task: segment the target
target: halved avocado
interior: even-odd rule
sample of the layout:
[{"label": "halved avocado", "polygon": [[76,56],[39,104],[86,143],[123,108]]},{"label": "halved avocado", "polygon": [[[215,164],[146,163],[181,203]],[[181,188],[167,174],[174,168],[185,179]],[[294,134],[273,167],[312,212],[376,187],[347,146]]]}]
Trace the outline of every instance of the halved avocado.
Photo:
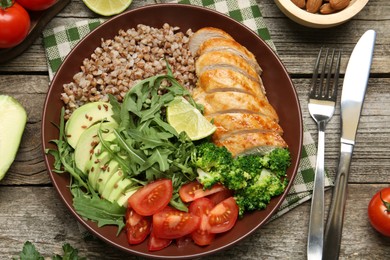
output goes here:
[{"label": "halved avocado", "polygon": [[96,123],[104,121],[114,121],[112,117],[113,114],[112,107],[109,103],[100,101],[96,102],[88,103],[76,109],[72,114],[66,124],[65,129],[65,133],[67,137],[67,142],[74,148],[75,148],[82,134],[90,127]]},{"label": "halved avocado", "polygon": [[75,149],[75,163],[78,168],[85,173],[87,173],[87,167],[86,167],[88,163],[92,158],[94,152],[94,148],[99,144],[99,140],[98,133],[99,129],[102,129],[103,138],[105,138],[111,134],[114,129],[118,127],[117,123],[114,121],[112,122],[98,123],[85,130],[80,137]]},{"label": "halved avocado", "polygon": [[4,177],[9,168],[13,162],[16,156],[20,143],[25,127],[27,120],[27,114],[25,110],[21,104],[16,100],[12,97],[5,95],[0,95],[0,180]]}]

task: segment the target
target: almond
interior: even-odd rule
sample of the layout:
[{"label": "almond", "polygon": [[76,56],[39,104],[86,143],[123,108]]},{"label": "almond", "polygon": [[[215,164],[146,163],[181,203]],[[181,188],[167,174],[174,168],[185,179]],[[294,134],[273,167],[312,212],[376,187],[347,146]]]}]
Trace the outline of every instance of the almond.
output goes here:
[{"label": "almond", "polygon": [[329,2],[332,8],[333,9],[337,11],[341,10],[345,8],[350,4],[350,0],[330,0]]},{"label": "almond", "polygon": [[336,12],[336,10],[335,10],[331,7],[329,3],[327,3],[323,4],[320,8],[320,13],[323,14],[330,14]]},{"label": "almond", "polygon": [[317,13],[319,10],[322,4],[322,0],[307,0],[306,3],[306,11],[310,12],[311,13]]},{"label": "almond", "polygon": [[304,8],[306,3],[306,0],[291,0],[294,4],[300,8]]}]

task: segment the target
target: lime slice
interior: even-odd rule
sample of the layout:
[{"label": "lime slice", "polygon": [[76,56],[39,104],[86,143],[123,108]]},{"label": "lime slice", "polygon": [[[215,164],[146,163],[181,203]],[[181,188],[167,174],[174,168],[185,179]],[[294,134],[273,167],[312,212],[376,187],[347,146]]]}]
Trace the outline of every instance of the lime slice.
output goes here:
[{"label": "lime slice", "polygon": [[184,132],[188,135],[191,140],[198,140],[209,136],[215,132],[216,127],[211,123],[202,115],[200,111],[191,105],[185,98],[181,97],[176,97],[172,102],[168,104],[167,109],[167,120],[170,125],[179,133]]},{"label": "lime slice", "polygon": [[132,2],[132,0],[83,0],[83,1],[88,8],[94,12],[101,15],[106,16],[110,16],[121,13],[122,12],[128,8]]}]

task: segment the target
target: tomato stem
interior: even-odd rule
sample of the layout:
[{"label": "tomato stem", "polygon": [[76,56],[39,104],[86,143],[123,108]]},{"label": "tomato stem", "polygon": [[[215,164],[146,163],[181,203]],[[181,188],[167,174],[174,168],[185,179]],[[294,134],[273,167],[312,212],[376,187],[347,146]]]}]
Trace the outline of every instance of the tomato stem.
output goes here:
[{"label": "tomato stem", "polygon": [[0,9],[4,10],[10,7],[14,4],[12,0],[0,0]]},{"label": "tomato stem", "polygon": [[390,212],[390,202],[388,202],[382,199],[382,195],[380,191],[380,198],[382,202],[386,208],[385,212],[386,210],[386,212]]}]

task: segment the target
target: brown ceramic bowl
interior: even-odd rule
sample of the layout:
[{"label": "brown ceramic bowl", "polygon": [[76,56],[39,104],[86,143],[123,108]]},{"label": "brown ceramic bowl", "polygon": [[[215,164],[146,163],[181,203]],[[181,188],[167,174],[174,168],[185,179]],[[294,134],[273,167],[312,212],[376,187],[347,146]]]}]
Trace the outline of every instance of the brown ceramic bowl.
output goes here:
[{"label": "brown ceramic bowl", "polygon": [[[244,45],[255,54],[264,72],[262,76],[270,101],[280,116],[280,122],[285,131],[284,137],[289,146],[292,156],[292,164],[287,173],[290,180],[288,190],[296,174],[299,162],[299,156],[301,152],[303,127],[302,126],[302,117],[296,92],[286,70],[272,49],[251,30],[240,23],[220,13],[200,7],[176,4],[161,4],[147,6],[126,12],[110,20],[99,27],[82,40],[67,57],[53,79],[46,98],[42,121],[42,135],[43,149],[55,148],[49,141],[58,138],[59,132],[53,124],[59,124],[60,110],[63,105],[60,96],[63,84],[71,81],[74,74],[78,72],[84,58],[88,57],[100,43],[101,38],[113,38],[119,29],[133,28],[138,24],[145,24],[160,28],[165,23],[180,27],[184,32],[189,28],[196,30],[207,25],[223,29],[233,36],[237,41]],[[72,204],[72,197],[68,188],[69,178],[67,174],[58,174],[52,171],[53,165],[53,157],[45,154],[45,161],[52,181],[61,198],[77,220],[96,236],[108,243],[126,252],[141,256],[154,258],[187,259],[199,257],[214,253],[233,245],[247,236],[266,223],[282,202],[287,192],[277,197],[273,198],[265,210],[246,214],[244,218],[239,220],[233,229],[226,233],[219,235],[211,245],[206,247],[199,247],[192,243],[179,248],[174,243],[167,248],[156,252],[148,252],[146,242],[135,246],[129,246],[124,232],[116,236],[117,227],[108,226],[99,229],[95,223],[82,219],[74,210]]]}]

